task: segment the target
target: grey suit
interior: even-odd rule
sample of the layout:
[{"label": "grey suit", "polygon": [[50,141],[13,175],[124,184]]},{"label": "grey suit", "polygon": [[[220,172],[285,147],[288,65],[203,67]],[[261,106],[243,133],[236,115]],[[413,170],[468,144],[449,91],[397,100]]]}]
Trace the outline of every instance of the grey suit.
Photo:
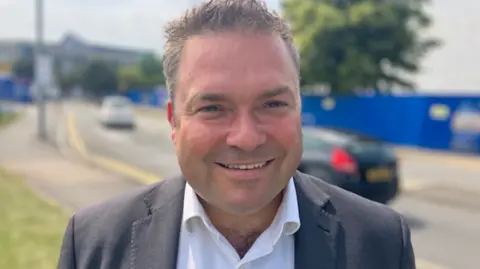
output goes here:
[{"label": "grey suit", "polygon": [[[328,184],[316,178],[298,172],[294,177],[299,207],[301,227],[295,235],[295,269],[415,269],[414,255],[410,239],[410,230],[401,216],[386,206],[372,202]],[[167,180],[123,195],[96,206],[79,211],[71,219],[66,230],[59,263],[59,269],[175,269],[182,211],[185,180],[180,177]]]}]

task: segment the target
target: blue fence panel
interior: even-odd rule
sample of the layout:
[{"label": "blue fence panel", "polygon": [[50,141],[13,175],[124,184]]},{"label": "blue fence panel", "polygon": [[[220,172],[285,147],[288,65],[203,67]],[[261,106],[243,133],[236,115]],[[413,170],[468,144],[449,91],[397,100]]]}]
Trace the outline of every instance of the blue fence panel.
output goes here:
[{"label": "blue fence panel", "polygon": [[32,102],[32,98],[30,92],[30,88],[28,83],[16,81],[10,77],[2,77],[0,80],[0,100],[28,103]]},{"label": "blue fence panel", "polygon": [[[351,96],[333,97],[303,96],[303,125],[329,126],[349,129],[380,138],[391,143],[409,145],[445,150],[459,150],[480,153],[480,96],[427,96],[413,95],[411,96]],[[460,123],[455,124],[455,119]]]},{"label": "blue fence panel", "polygon": [[[431,96],[426,98],[428,105],[428,112],[423,125],[422,134],[422,139],[419,145],[423,147],[444,150],[448,150],[463,151],[473,153],[480,153],[480,97],[459,97]],[[458,143],[465,144],[463,148],[459,147]]]},{"label": "blue fence panel", "polygon": [[168,95],[167,91],[163,88],[158,88],[156,89],[131,89],[127,91],[124,95],[128,98],[134,103],[140,105],[145,105],[157,107],[164,108],[167,100],[168,100]]},{"label": "blue fence panel", "polygon": [[0,100],[13,100],[14,98],[14,84],[13,80],[7,77],[2,77],[4,78],[0,78]]},{"label": "blue fence panel", "polygon": [[[308,125],[327,126],[350,129],[394,143],[405,144],[414,144],[418,143],[420,139],[419,132],[421,132],[425,102],[419,98],[397,97],[390,96],[358,97],[353,96],[332,98],[334,97],[303,96],[303,102],[304,124]],[[405,129],[403,126],[409,126]]]}]

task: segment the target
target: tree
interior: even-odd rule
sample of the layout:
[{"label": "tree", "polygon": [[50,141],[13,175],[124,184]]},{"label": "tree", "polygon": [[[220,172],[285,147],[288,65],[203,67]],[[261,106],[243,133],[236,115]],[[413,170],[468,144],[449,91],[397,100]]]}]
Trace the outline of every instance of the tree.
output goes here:
[{"label": "tree", "polygon": [[81,78],[80,74],[76,73],[77,72],[73,72],[71,73],[56,73],[57,83],[60,88],[63,92],[68,93],[76,86],[80,84],[80,80]]},{"label": "tree", "polygon": [[140,88],[142,85],[142,74],[139,68],[137,67],[122,67],[118,69],[118,85],[120,90],[123,91],[134,88]]},{"label": "tree", "polygon": [[147,54],[139,63],[138,69],[139,68],[142,75],[142,83],[143,87],[153,87],[162,84],[162,86],[165,82],[163,73],[163,69],[162,60],[158,59],[152,54]]},{"label": "tree", "polygon": [[300,51],[302,61],[301,72],[303,85],[328,84],[334,93],[350,93],[357,89],[380,89],[388,91],[395,87],[399,87],[412,89],[416,86],[412,81],[408,80],[406,74],[413,74],[419,71],[419,64],[423,56],[433,48],[441,44],[435,39],[425,39],[421,37],[422,31],[429,27],[431,20],[422,9],[427,0],[404,0],[400,1],[388,0],[284,0],[283,4],[285,17],[290,21],[297,45]]},{"label": "tree", "polygon": [[163,68],[161,60],[157,59],[154,54],[148,54],[140,60],[136,67],[123,67],[118,70],[118,77],[120,89],[124,91],[129,89],[136,88],[150,89],[158,85],[161,85],[165,83],[165,80],[163,74]]},{"label": "tree", "polygon": [[16,77],[24,79],[31,80],[34,78],[34,61],[33,57],[22,57],[15,62],[12,67],[12,72]]},{"label": "tree", "polygon": [[80,84],[86,91],[95,96],[102,96],[106,94],[112,93],[117,91],[117,76],[115,68],[106,62],[98,60],[96,60],[89,63],[85,69],[81,74],[79,80]]},{"label": "tree", "polygon": [[160,75],[164,76],[163,75],[163,69],[162,62],[155,57],[156,56],[152,54],[148,54],[142,58],[139,63],[139,68],[142,74],[147,77],[157,77]]}]

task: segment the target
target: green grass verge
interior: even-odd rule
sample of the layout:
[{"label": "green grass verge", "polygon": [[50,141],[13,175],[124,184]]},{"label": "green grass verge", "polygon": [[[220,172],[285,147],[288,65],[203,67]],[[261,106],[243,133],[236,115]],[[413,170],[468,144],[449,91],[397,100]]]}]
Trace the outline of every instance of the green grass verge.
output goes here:
[{"label": "green grass verge", "polygon": [[1,128],[7,125],[15,120],[18,116],[18,114],[14,113],[10,113],[6,114],[4,113],[0,113],[0,128]]},{"label": "green grass verge", "polygon": [[49,269],[56,268],[63,235],[69,218],[62,209],[43,200],[36,196],[24,183],[21,177],[11,174],[0,168],[0,268],[17,269],[28,269],[32,268],[41,269]]}]

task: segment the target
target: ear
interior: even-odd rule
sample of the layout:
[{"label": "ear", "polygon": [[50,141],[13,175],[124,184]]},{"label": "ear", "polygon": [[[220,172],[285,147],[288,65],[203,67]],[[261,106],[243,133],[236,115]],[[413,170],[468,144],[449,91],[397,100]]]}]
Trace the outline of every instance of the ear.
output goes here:
[{"label": "ear", "polygon": [[171,138],[174,143],[175,143],[175,135],[176,125],[173,108],[173,104],[172,100],[169,100],[167,103],[167,118],[170,124],[171,128]]}]

